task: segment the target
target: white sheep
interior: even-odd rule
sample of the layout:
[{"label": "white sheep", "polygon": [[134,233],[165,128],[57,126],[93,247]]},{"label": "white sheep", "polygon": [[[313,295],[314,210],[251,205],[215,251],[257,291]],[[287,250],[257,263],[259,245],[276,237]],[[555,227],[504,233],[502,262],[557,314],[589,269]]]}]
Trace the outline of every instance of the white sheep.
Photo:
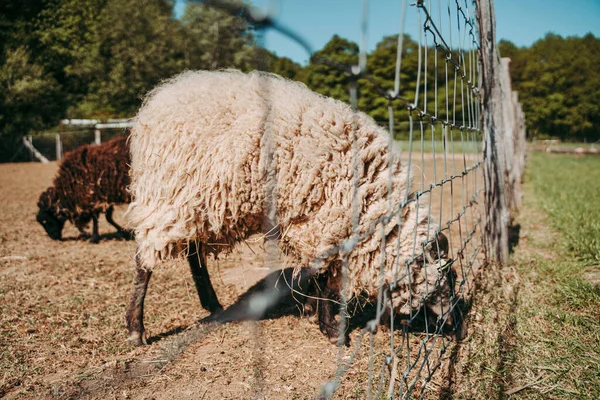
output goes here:
[{"label": "white sheep", "polygon": [[[372,234],[366,235],[374,224],[405,200],[407,187],[411,181],[398,155],[388,150],[389,134],[364,113],[355,112],[345,103],[314,93],[304,85],[271,74],[256,72],[248,74],[229,70],[215,72],[186,72],[167,81],[150,92],[138,114],[130,140],[132,201],[126,214],[138,245],[135,287],[126,319],[131,340],[136,346],[145,341],[143,322],[143,301],[151,271],[160,262],[190,254],[189,246],[198,247],[201,277],[196,286],[208,289],[203,305],[211,311],[210,304],[219,304],[206,273],[204,254],[226,251],[252,234],[264,231],[267,177],[274,179],[277,229],[285,266],[300,268],[312,267],[330,283],[321,294],[332,299],[341,273],[341,253],[330,250],[344,243],[355,243],[348,255],[348,291],[350,295],[366,294],[374,299],[381,283],[392,290],[392,304],[396,312],[408,314],[426,304],[440,316],[453,292],[453,280],[439,271],[442,261],[434,260],[437,226],[430,221],[422,201],[409,201],[396,217],[378,224]],[[319,309],[321,329],[331,338],[338,336],[326,300]],[[354,195],[353,160],[355,153],[358,157],[358,224],[353,237],[353,199]],[[382,235],[386,238],[383,275],[379,276],[382,253]],[[388,194],[391,171],[392,193]],[[388,285],[405,274],[395,285]],[[422,256],[414,262],[415,254]],[[423,252],[426,243],[429,251]]]}]

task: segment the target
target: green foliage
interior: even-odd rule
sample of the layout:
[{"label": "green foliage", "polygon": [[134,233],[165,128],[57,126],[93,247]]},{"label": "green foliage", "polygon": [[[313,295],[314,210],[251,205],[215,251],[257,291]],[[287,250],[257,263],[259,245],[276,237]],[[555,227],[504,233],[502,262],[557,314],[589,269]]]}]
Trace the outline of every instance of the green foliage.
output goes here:
[{"label": "green foliage", "polygon": [[[439,119],[462,125],[468,125],[468,115],[462,113],[467,110],[462,104],[468,100],[461,93],[466,93],[466,86],[461,88],[454,65],[446,62],[446,53],[441,50],[423,46],[421,50],[422,61],[419,65],[419,44],[404,34],[401,59],[399,94],[404,100],[397,100],[393,102],[395,134],[397,138],[408,138],[410,128],[408,106],[413,106]],[[398,37],[394,35],[383,38],[368,58],[368,73],[374,77],[382,89],[388,92],[393,92],[395,88],[395,83]],[[387,108],[388,103],[369,80],[361,93],[360,108],[366,110],[374,119],[382,124],[387,124],[389,116]],[[457,52],[452,52],[451,57],[457,61],[460,56]],[[430,119],[424,118],[425,123],[429,123]],[[413,127],[420,121],[414,120]],[[461,64],[464,70],[464,60]],[[442,135],[439,131],[438,138]]]},{"label": "green foliage", "polygon": [[[250,25],[242,18],[224,10],[218,9],[199,3],[188,3],[181,21],[184,29],[185,41],[186,66],[191,69],[213,70],[218,68],[231,67],[243,70],[248,70],[254,65],[255,59],[254,50],[252,46],[253,38]],[[228,2],[239,5],[241,1],[231,0]]]},{"label": "green foliage", "polygon": [[328,63],[334,63],[344,66],[355,65],[358,61],[358,55],[359,49],[357,44],[341,37],[335,34],[330,41],[320,50],[315,52],[310,63],[298,74],[298,79],[306,84],[311,89],[326,96],[335,98],[342,101],[349,102],[350,98],[349,93],[350,75],[339,68]]},{"label": "green foliage", "polygon": [[[0,107],[1,161],[11,160],[18,149],[23,135],[53,126],[62,118],[103,118],[133,115],[140,105],[144,95],[159,82],[186,69],[210,69],[231,67],[246,70],[256,69],[260,57],[266,59],[273,70],[294,77],[301,67],[286,59],[281,59],[263,50],[257,50],[253,45],[252,27],[242,18],[196,3],[190,3],[182,20],[173,19],[173,0],[51,0],[43,2],[32,0],[5,0],[0,6]],[[230,0],[238,4],[242,0]]]},{"label": "green foliage", "polygon": [[0,116],[0,160],[10,161],[15,159],[14,149],[19,147],[23,134],[35,129],[40,129],[52,122],[53,109],[54,105],[59,99],[59,89],[57,83],[52,77],[45,73],[43,66],[32,61],[29,53],[25,47],[19,47],[15,49],[5,49],[4,64],[0,72],[0,108],[2,112]]},{"label": "green foliage", "polygon": [[[446,53],[440,50],[422,47],[422,60],[428,60],[419,64],[419,45],[406,34],[403,39],[402,63],[400,73],[399,95],[402,99],[393,100],[390,104],[385,95],[395,90],[396,65],[398,42],[398,35],[383,38],[377,45],[376,49],[369,54],[367,60],[367,73],[372,79],[361,78],[357,81],[358,93],[358,108],[371,116],[380,124],[385,126],[389,125],[389,106],[391,105],[394,119],[395,137],[405,139],[409,137],[410,127],[408,107],[413,106],[439,119],[447,120],[458,125],[468,124],[469,116],[462,104],[468,100],[461,93],[466,93],[466,87],[461,87],[454,66],[448,63],[448,75],[446,79]],[[349,103],[349,86],[352,79],[351,75],[337,66],[354,66],[358,61],[358,45],[336,35],[319,51],[312,58],[310,64],[301,70],[295,78],[303,81],[312,89],[322,94]],[[419,120],[415,119],[412,127],[419,130]],[[452,58],[456,60],[461,56],[453,51]],[[441,138],[441,131],[437,130],[436,136]],[[425,123],[429,123],[430,119],[424,118]],[[419,66],[422,72],[419,76]]]},{"label": "green foliage", "polygon": [[302,67],[287,57],[278,57],[269,53],[270,58],[269,71],[287,78],[294,80],[298,80],[298,75],[301,73]]},{"label": "green foliage", "polygon": [[[306,83],[308,87],[326,96],[349,102],[349,86],[354,78],[349,72],[350,66],[357,64],[359,48],[356,43],[336,35],[303,67],[290,60],[255,46],[255,29],[242,17],[198,3],[189,2],[181,20],[173,19],[173,0],[3,0],[0,9],[0,161],[10,160],[19,146],[21,136],[53,126],[62,118],[103,118],[133,115],[147,92],[159,82],[186,69],[234,68],[244,70],[263,69]],[[512,57],[511,71],[514,88],[519,91],[526,115],[530,137],[554,136],[566,139],[600,140],[598,127],[600,111],[600,41],[591,35],[581,38],[563,38],[550,34],[529,48],[519,48],[505,40],[499,44],[502,55]],[[459,125],[471,124],[465,84],[443,50],[433,47],[430,39],[421,49],[421,64],[418,43],[404,35],[399,98],[390,103],[384,96],[395,88],[398,36],[392,35],[381,40],[367,58],[367,73],[371,79],[358,78],[358,108],[366,112],[382,125],[388,126],[391,105],[396,138],[407,139],[410,131],[409,108],[415,107],[437,118]],[[474,53],[463,54],[453,51],[449,59],[462,65],[473,57]],[[414,113],[413,127],[420,133],[418,116]],[[248,0],[228,0],[234,5],[245,5]],[[441,130],[435,129],[434,133],[439,140]],[[477,80],[466,69],[469,79]]]},{"label": "green foliage", "polygon": [[36,17],[42,9],[42,3],[34,0],[7,0],[0,3],[0,160],[5,161],[19,160],[20,153],[14,153],[20,146],[21,137],[33,130],[43,128],[51,124],[54,104],[60,100],[58,83],[51,74],[47,73],[44,65],[36,60],[31,50],[32,46],[35,42],[35,38],[32,32]]},{"label": "green foliage", "polygon": [[600,122],[600,39],[589,34],[582,38],[571,37],[563,38],[554,34],[547,34],[545,38],[535,43],[529,48],[518,48],[508,41],[500,43],[500,53],[511,58],[511,76],[513,83],[513,89],[518,91],[526,117],[528,135],[533,138],[553,137],[571,141],[596,141],[600,139],[600,130],[597,126]]},{"label": "green foliage", "polygon": [[[91,82],[98,78],[97,69],[98,59],[93,57],[99,24],[99,15],[106,4],[106,0],[66,0],[58,2],[53,2],[40,12],[36,19],[32,35],[35,40],[31,47],[36,56],[37,61],[44,66],[45,71],[53,77],[60,85],[61,98],[54,111],[56,120],[72,105],[80,103],[89,91]],[[85,115],[72,114],[73,117],[84,117]]]},{"label": "green foliage", "polygon": [[120,116],[131,116],[138,109],[142,96],[162,80],[184,69],[183,54],[183,39],[180,26],[172,17],[172,4],[165,0],[132,0],[125,2],[117,0],[108,0],[98,18],[98,24],[91,52],[86,64],[91,66],[95,77],[90,83],[88,93],[82,103],[91,103],[93,108],[105,113]]}]

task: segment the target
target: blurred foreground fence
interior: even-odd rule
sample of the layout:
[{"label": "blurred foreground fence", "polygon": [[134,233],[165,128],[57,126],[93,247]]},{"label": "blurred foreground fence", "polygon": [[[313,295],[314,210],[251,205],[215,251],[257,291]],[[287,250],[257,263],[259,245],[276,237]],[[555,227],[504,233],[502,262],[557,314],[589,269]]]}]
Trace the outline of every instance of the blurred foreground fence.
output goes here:
[{"label": "blurred foreground fence", "polygon": [[[444,385],[438,370],[450,362],[442,357],[460,334],[460,318],[455,318],[453,331],[444,330],[444,325],[465,311],[473,293],[474,283],[486,262],[505,263],[508,259],[508,229],[512,213],[520,206],[520,187],[525,161],[525,145],[524,116],[516,93],[512,92],[508,70],[510,59],[501,59],[496,46],[495,18],[492,0],[418,0],[413,3],[403,2],[397,25],[401,27],[395,44],[397,52],[395,63],[387,75],[371,75],[365,45],[368,31],[367,6],[379,6],[376,2],[363,1],[361,42],[357,65],[347,65],[319,56],[312,56],[311,62],[338,69],[347,75],[351,105],[358,111],[359,95],[367,93],[388,105],[388,128],[391,138],[398,137],[398,126],[405,130],[400,136],[406,140],[388,143],[396,151],[401,149],[406,175],[413,176],[412,185],[403,202],[392,206],[386,220],[391,221],[412,202],[426,206],[431,227],[436,220],[440,227],[431,234],[430,243],[442,232],[449,240],[448,259],[425,273],[434,274],[436,283],[420,298],[410,298],[411,304],[423,304],[437,290],[449,265],[456,273],[456,285],[451,294],[449,306],[438,315],[432,315],[423,307],[406,315],[395,315],[395,310],[386,303],[391,298],[389,288],[411,284],[410,262],[425,257],[425,243],[412,243],[413,258],[404,265],[381,266],[380,275],[385,270],[394,270],[392,282],[379,276],[379,293],[369,322],[352,336],[353,346],[349,349],[340,348],[336,374],[323,385],[319,397],[331,398],[340,387],[348,384],[345,376],[357,361],[360,352],[368,350],[368,362],[360,365],[366,398],[406,398],[435,396]],[[291,32],[266,13],[258,13],[236,2],[209,1],[203,3],[244,17],[260,31],[274,29],[300,44],[312,55],[312,50],[302,38],[302,32]],[[418,58],[416,83],[403,81],[403,59],[407,53],[403,46],[407,33],[416,38]],[[347,325],[348,300],[343,286],[340,295],[340,338]],[[384,324],[390,338],[384,346],[374,340],[374,331]],[[342,252],[355,249],[359,241],[348,240],[336,247],[345,269]],[[407,19],[417,20],[417,31],[409,32],[405,28]],[[348,270],[342,270],[342,276],[348,276]],[[264,364],[256,362],[257,369]],[[370,233],[376,234],[377,226]]]}]

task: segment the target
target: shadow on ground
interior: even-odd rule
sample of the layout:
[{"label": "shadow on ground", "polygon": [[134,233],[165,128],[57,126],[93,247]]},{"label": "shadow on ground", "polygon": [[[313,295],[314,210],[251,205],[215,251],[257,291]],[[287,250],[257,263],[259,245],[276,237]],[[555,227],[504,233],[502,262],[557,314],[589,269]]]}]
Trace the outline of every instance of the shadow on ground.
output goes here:
[{"label": "shadow on ground", "polygon": [[[307,294],[309,284],[312,274],[307,270],[301,270],[295,277],[292,268],[272,272],[241,295],[237,301],[225,310],[207,317],[188,327],[179,327],[149,338],[148,344],[157,343],[160,347],[158,353],[154,353],[149,359],[131,359],[113,366],[89,379],[80,381],[74,391],[68,392],[69,396],[92,396],[105,392],[108,387],[114,390],[125,386],[129,386],[134,382],[146,377],[155,375],[195,343],[205,338],[221,326],[231,323],[246,321],[281,318],[285,316],[304,317],[303,300]],[[394,330],[401,330],[405,333],[431,333],[441,330],[440,323],[436,316],[422,309],[411,316],[399,315],[394,319]],[[349,318],[348,333],[363,328],[376,317],[376,304],[366,302],[364,298],[351,301],[348,308]],[[462,300],[457,300],[455,307],[465,313],[467,307]],[[389,319],[382,318],[382,325],[389,329],[390,323]],[[450,334],[449,329],[444,329],[444,334]]]},{"label": "shadow on ground", "polygon": [[[308,295],[307,291],[312,274],[308,269],[301,269],[295,277],[293,267],[273,272],[248,289],[235,303],[220,313],[209,316],[199,322],[200,324],[207,323],[226,324],[224,323],[280,318],[284,316],[293,316],[300,317],[304,316],[304,301]],[[422,308],[412,315],[396,315],[394,321],[394,329],[402,329],[408,332],[430,333],[442,331],[448,335],[454,328],[449,326],[440,328],[441,321],[431,312],[427,312],[425,308]],[[377,304],[373,302],[368,302],[366,297],[359,297],[351,300],[348,305],[348,333],[366,326],[368,322],[376,318]],[[458,314],[462,315],[468,311],[468,306],[461,298],[454,303]],[[381,318],[381,324],[390,329],[391,324],[389,318]]]},{"label": "shadow on ground", "polygon": [[[102,241],[119,240],[123,240],[127,241],[129,240],[133,240],[133,234],[129,233],[111,232],[113,233],[109,233],[99,234],[98,238],[100,243]],[[90,241],[92,236],[89,234],[84,234],[86,235],[70,236],[61,238],[60,241],[69,242],[73,242],[82,241],[80,242]]]},{"label": "shadow on ground", "polygon": [[515,224],[517,225],[511,225],[509,228],[508,236],[509,244],[509,250],[510,254],[514,253],[514,249],[518,246],[520,238],[521,225],[519,224]]}]

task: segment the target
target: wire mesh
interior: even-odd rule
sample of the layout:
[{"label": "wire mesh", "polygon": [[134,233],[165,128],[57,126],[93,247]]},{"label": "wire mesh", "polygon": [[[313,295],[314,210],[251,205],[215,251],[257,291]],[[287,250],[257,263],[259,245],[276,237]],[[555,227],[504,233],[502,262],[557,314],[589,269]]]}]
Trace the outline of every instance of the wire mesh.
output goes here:
[{"label": "wire mesh", "polygon": [[[379,398],[384,395],[395,398],[424,397],[435,386],[431,383],[442,364],[442,357],[456,337],[463,336],[462,315],[465,302],[472,293],[474,279],[483,263],[482,216],[482,139],[480,96],[479,32],[474,16],[475,3],[467,0],[419,0],[411,4],[404,0],[399,21],[400,30],[397,41],[397,57],[392,76],[377,76],[370,74],[366,47],[368,1],[362,1],[361,39],[357,65],[347,65],[319,56],[313,56],[311,61],[339,69],[349,77],[349,96],[352,109],[359,112],[359,87],[373,92],[388,104],[388,152],[401,154],[402,172],[408,177],[403,200],[396,204],[392,200],[392,157],[389,157],[388,210],[384,216],[372,222],[366,230],[359,230],[360,208],[358,202],[360,164],[357,140],[353,141],[353,213],[351,233],[347,239],[330,248],[314,260],[311,267],[317,271],[322,261],[339,254],[342,276],[339,297],[338,357],[336,375],[322,386],[320,397],[332,397],[353,363],[361,363],[368,372],[364,380],[366,398]],[[349,275],[348,255],[369,238],[379,233],[381,261],[371,268],[379,268],[375,295],[367,296],[358,308],[363,313],[371,306],[368,319],[362,328],[351,334],[352,347],[344,348],[350,314],[356,314],[356,306],[350,311],[352,299],[347,290]],[[426,240],[419,240],[415,229],[408,259],[387,266],[385,254],[388,249],[384,228],[391,223],[402,229],[404,212],[412,205],[417,213],[426,211],[427,231]],[[261,31],[274,28],[313,53],[301,34],[283,27],[267,13],[258,13],[237,3],[206,0],[205,4],[243,16]],[[418,58],[416,83],[402,80],[406,18],[417,19],[417,32],[409,32],[416,38]],[[267,179],[265,189],[271,202],[265,205],[264,231],[269,233],[277,226],[276,179]],[[255,323],[255,395],[260,397],[263,388],[260,326]],[[410,288],[418,284],[425,285],[425,290],[416,295],[408,289],[408,313],[400,315],[394,301],[398,288]],[[270,158],[268,176],[276,175],[273,141],[265,128],[262,153]],[[267,290],[258,301],[252,302],[257,320],[263,314],[268,304],[277,301],[277,294]],[[264,261],[275,271],[278,267],[277,235],[273,235]],[[425,306],[439,293],[444,292],[444,284],[450,288],[435,311]],[[414,282],[414,267],[422,264],[425,276],[420,283]],[[374,334],[381,327],[385,327],[388,340],[384,342]],[[447,238],[447,248],[441,249],[440,234]],[[264,119],[268,120],[270,107],[266,107]],[[435,247],[435,259],[431,261],[431,249]],[[395,246],[401,246],[399,233]]]},{"label": "wire mesh", "polygon": [[[416,168],[412,189],[414,202],[427,202],[428,220],[432,221],[435,215],[440,223],[439,229],[431,232],[430,241],[440,233],[445,233],[450,241],[447,264],[456,270],[458,283],[448,308],[438,315],[435,324],[431,324],[426,308],[410,307],[410,314],[400,322],[400,338],[395,340],[394,321],[394,308],[390,306],[390,347],[383,360],[375,360],[373,331],[380,321],[388,293],[382,293],[381,285],[377,299],[376,318],[361,331],[356,340],[355,352],[349,359],[354,360],[364,336],[369,335],[369,356],[366,398],[379,398],[387,388],[387,396],[405,398],[414,393],[423,396],[432,377],[441,364],[440,358],[451,342],[443,330],[444,323],[460,306],[461,299],[468,297],[476,271],[482,262],[481,211],[478,207],[482,186],[480,171],[482,161],[480,148],[481,134],[479,111],[477,37],[476,27],[467,3],[447,1],[447,20],[442,22],[441,2],[437,2],[437,22],[431,2],[419,1],[411,5],[413,17],[418,18],[418,70],[414,96],[411,102],[401,86],[401,56],[397,61],[394,90],[389,90],[386,99],[392,104],[396,99],[408,111],[409,135],[405,156],[408,176]],[[394,272],[398,278],[389,285],[394,286],[404,279],[410,279],[410,263],[418,257],[425,257],[424,250],[427,243],[415,243],[413,245],[413,260],[407,261],[406,273]],[[332,395],[348,365],[340,365],[337,378],[324,387],[323,394],[327,397]],[[442,150],[439,162],[436,150],[436,126],[442,130]],[[390,104],[390,138],[394,135],[393,105]],[[444,78],[440,84],[438,74],[440,64],[444,66]],[[426,139],[431,139],[431,153],[424,152]],[[445,110],[440,105],[439,93],[445,93]],[[428,96],[434,96],[434,107],[428,109]],[[400,55],[404,31],[400,32],[398,49]],[[414,330],[418,318],[422,320],[422,328]],[[444,24],[448,30],[447,40],[442,33]],[[420,151],[415,151],[415,140],[420,142]],[[429,54],[433,52],[433,75]],[[429,274],[442,274],[442,271],[429,270]],[[380,373],[376,375],[376,364],[381,364]],[[377,83],[381,95],[387,92]],[[453,45],[453,35],[459,42],[458,46]],[[419,300],[423,305],[428,292]],[[407,186],[406,205],[410,201]],[[376,77],[370,77],[371,82],[376,82]],[[415,155],[420,156],[420,160],[414,160]],[[410,302],[417,301],[411,297]]]}]

